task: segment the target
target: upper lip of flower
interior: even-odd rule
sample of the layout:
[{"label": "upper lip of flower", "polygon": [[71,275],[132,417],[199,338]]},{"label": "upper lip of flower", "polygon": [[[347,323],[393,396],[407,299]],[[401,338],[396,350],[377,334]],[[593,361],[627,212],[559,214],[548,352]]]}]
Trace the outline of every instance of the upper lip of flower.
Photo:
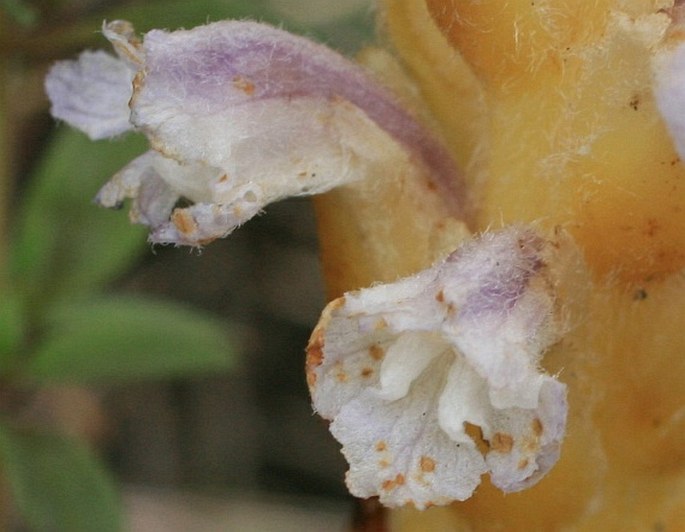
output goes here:
[{"label": "upper lip of flower", "polygon": [[[225,21],[178,32],[150,31],[141,44],[129,23],[117,21],[104,25],[103,31],[119,55],[118,60],[100,53],[84,53],[77,62],[61,62],[47,75],[46,86],[54,114],[100,139],[136,128],[146,133],[153,150],[124,169],[99,199],[115,197],[117,206],[124,197],[135,197],[152,175],[158,186],[146,188],[163,194],[161,201],[136,201],[132,218],[152,226],[152,241],[197,245],[225,235],[261,210],[268,203],[291,195],[316,194],[351,181],[390,172],[392,168],[416,167],[453,199],[449,202],[458,217],[468,217],[469,203],[461,176],[445,146],[407,110],[391,92],[373,79],[364,69],[323,46],[266,25],[251,22]],[[173,193],[196,204],[173,213]],[[125,173],[128,186],[120,187]]]}]

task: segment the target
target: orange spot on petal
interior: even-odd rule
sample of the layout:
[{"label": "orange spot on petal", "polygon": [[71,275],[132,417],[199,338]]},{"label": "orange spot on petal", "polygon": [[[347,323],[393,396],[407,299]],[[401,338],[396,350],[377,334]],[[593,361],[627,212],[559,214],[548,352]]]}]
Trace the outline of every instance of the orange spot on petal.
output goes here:
[{"label": "orange spot on petal", "polygon": [[420,467],[421,471],[428,473],[434,471],[436,467],[436,461],[431,458],[426,456],[422,456],[420,460]]},{"label": "orange spot on petal", "polygon": [[249,96],[253,94],[255,90],[255,86],[252,82],[245,78],[241,76],[236,76],[232,81],[234,86],[238,89],[243,91]]},{"label": "orange spot on petal", "polygon": [[377,344],[373,344],[369,349],[369,353],[372,358],[377,361],[378,361],[382,360],[385,354],[385,352],[383,348],[379,345]]},{"label": "orange spot on petal", "polygon": [[399,472],[394,479],[388,479],[382,482],[381,488],[385,491],[390,491],[394,489],[399,486],[403,485],[405,482],[405,477]]},{"label": "orange spot on petal", "polygon": [[385,319],[381,318],[375,323],[375,327],[374,325],[375,330],[382,330],[386,328],[387,328],[388,325]]},{"label": "orange spot on petal", "polygon": [[309,388],[312,389],[316,383],[316,378],[315,369],[320,366],[323,360],[324,336],[324,332],[323,328],[316,328],[312,335],[306,350],[306,377]]},{"label": "orange spot on petal", "polygon": [[187,235],[191,234],[197,230],[197,224],[194,218],[186,210],[182,209],[175,209],[170,218],[172,222],[178,231],[182,234]]},{"label": "orange spot on petal", "polygon": [[490,443],[491,449],[497,452],[504,453],[508,453],[512,450],[514,441],[512,436],[508,434],[504,433],[495,433]]},{"label": "orange spot on petal", "polygon": [[542,434],[543,430],[543,426],[541,422],[538,418],[534,418],[532,422],[532,426],[533,434],[538,437]]}]

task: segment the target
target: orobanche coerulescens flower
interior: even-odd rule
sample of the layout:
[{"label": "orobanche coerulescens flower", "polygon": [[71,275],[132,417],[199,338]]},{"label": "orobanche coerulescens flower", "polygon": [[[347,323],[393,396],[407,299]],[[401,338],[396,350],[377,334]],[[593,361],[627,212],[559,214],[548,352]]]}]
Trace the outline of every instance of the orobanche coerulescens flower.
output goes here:
[{"label": "orobanche coerulescens flower", "polygon": [[[563,384],[539,371],[538,362],[543,351],[556,339],[557,324],[543,257],[545,243],[530,230],[514,226],[506,231],[490,233],[464,246],[433,267],[392,284],[380,285],[348,294],[330,303],[313,335],[308,351],[308,379],[315,407],[322,416],[333,420],[330,430],[343,445],[343,452],[351,466],[346,479],[352,493],[363,498],[379,494],[381,502],[389,505],[412,504],[419,508],[469,498],[485,472],[490,472],[492,483],[506,492],[519,491],[537,482],[557,461],[566,418],[566,390]],[[484,457],[466,426],[478,426],[490,447]]]},{"label": "orobanche coerulescens flower", "polygon": [[[119,54],[118,59],[103,52],[84,52],[78,61],[57,63],[46,79],[53,114],[99,139],[137,128],[148,134],[152,149],[125,167],[98,193],[98,202],[111,207],[132,196],[134,220],[151,226],[151,241],[198,245],[224,235],[255,214],[268,202],[290,195],[318,193],[358,179],[373,179],[374,165],[422,165],[438,186],[459,187],[458,173],[446,149],[398,103],[397,98],[356,65],[325,48],[271,27],[250,22],[220,22],[185,32],[150,31],[140,43],[129,24],[119,21],[104,25],[104,32]],[[485,471],[505,491],[520,490],[537,481],[556,461],[566,421],[565,385],[540,372],[538,362],[543,351],[556,337],[554,303],[544,272],[544,242],[530,229],[515,227],[465,245],[440,264],[397,283],[370,288],[333,302],[316,332],[308,368],[314,406],[322,416],[335,421],[331,427],[352,467],[347,479],[351,493],[364,497],[379,495],[386,505],[414,504],[419,507],[469,498]],[[465,429],[467,422],[479,427],[493,448],[484,456]],[[196,202],[192,207],[174,208],[180,197]]]},{"label": "orobanche coerulescens flower", "polygon": [[102,26],[117,55],[93,51],[55,65],[45,80],[53,115],[99,140],[134,131],[146,134],[151,147],[105,183],[96,200],[112,208],[131,198],[131,220],[149,226],[151,242],[201,246],[226,235],[271,203],[289,196],[314,195],[330,299],[307,347],[306,374],[315,410],[326,419],[350,466],[345,480],[352,495],[378,498],[385,506],[422,509],[467,501],[417,517],[409,510],[394,524],[472,529],[552,529],[575,526],[584,530],[685,526],[683,351],[684,246],[685,52],[680,2],[642,0],[473,2],[465,0],[380,1],[382,28],[395,54],[369,48],[355,63],[323,46],[267,25],[244,21],[223,21],[185,31],[151,31],[139,39],[131,25],[119,20]]},{"label": "orobanche coerulescens flower", "polygon": [[[98,202],[107,207],[117,206],[125,197],[134,197],[132,219],[150,226],[152,242],[198,245],[226,235],[271,202],[289,196],[319,193],[374,173],[374,166],[405,163],[426,165],[435,181],[443,186],[458,186],[456,167],[446,149],[399,105],[389,91],[373,81],[361,68],[325,47],[268,26],[250,22],[227,21],[178,32],[150,31],[140,43],[129,23],[118,21],[104,25],[103,31],[118,53],[118,59],[104,52],[84,52],[78,61],[57,63],[45,80],[53,115],[81,129],[94,139],[105,138],[136,129],[148,135],[152,149],[123,169],[98,193]],[[180,196],[195,203],[186,209],[173,209]]]}]

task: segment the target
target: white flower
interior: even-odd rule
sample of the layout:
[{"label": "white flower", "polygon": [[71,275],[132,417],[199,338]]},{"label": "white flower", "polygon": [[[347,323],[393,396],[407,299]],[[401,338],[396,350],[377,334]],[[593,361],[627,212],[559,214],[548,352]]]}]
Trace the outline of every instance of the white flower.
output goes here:
[{"label": "white flower", "polygon": [[[453,217],[464,219],[469,209],[463,182],[447,150],[387,89],[376,83],[365,70],[325,47],[266,25],[230,20],[180,32],[151,31],[139,41],[129,23],[119,21],[104,25],[103,32],[115,48],[118,58],[99,52],[84,52],[77,61],[57,63],[45,80],[53,114],[98,140],[135,130],[147,135],[151,148],[124,167],[98,192],[98,203],[113,207],[132,197],[131,218],[150,227],[152,242],[200,245],[227,234],[271,202],[292,195],[314,194],[361,179],[397,178],[407,171],[439,190],[430,198],[448,197]],[[547,245],[528,228],[513,227],[466,244],[441,263],[410,278],[344,295],[327,307],[309,345],[307,367],[314,408],[327,419],[351,466],[346,480],[352,493],[363,498],[379,494],[382,503],[392,506],[412,503],[419,508],[469,498],[486,472],[503,491],[517,491],[536,483],[557,461],[566,421],[566,387],[538,367],[543,352],[557,337],[557,322],[546,263]]]},{"label": "white flower", "polygon": [[495,233],[488,233],[460,248],[440,264],[392,284],[376,286],[348,294],[328,304],[308,346],[307,371],[314,407],[322,417],[332,420],[331,431],[341,443],[350,467],[346,481],[351,492],[358,497],[379,496],[383,505],[396,506],[411,503],[420,508],[469,498],[479,483],[481,475],[489,471],[493,484],[508,493],[534,485],[557,461],[565,427],[567,407],[565,385],[541,371],[538,364],[545,349],[557,339],[558,325],[545,262],[546,245],[530,228],[514,227]]},{"label": "white flower", "polygon": [[[104,33],[114,46],[119,58],[100,52],[84,52],[78,60],[56,63],[45,81],[53,115],[86,132],[94,140],[136,129],[148,135],[152,149],[128,165],[107,184],[96,199],[106,207],[119,206],[125,198],[133,198],[132,220],[151,226],[151,241],[197,245],[222,237],[253,216],[267,204],[289,196],[315,194],[358,179],[372,179],[405,168],[419,167],[438,186],[449,188],[458,214],[466,201],[459,174],[446,148],[403,107],[392,94],[369,76],[364,69],[323,46],[263,24],[240,21],[224,21],[185,31],[151,31],[140,42],[129,23],[119,21],[104,25]],[[192,203],[191,207],[175,208],[179,199]]]}]

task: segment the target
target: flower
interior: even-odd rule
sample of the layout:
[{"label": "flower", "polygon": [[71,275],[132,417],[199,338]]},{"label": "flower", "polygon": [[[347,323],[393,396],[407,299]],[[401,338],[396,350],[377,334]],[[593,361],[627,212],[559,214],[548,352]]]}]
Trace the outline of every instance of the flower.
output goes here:
[{"label": "flower", "polygon": [[[333,420],[330,430],[343,445],[343,452],[351,466],[346,481],[351,493],[362,498],[378,495],[382,503],[391,507],[412,503],[419,509],[469,498],[487,471],[494,485],[506,492],[520,491],[536,483],[557,461],[566,423],[566,386],[538,369],[542,352],[557,339],[559,326],[545,262],[548,246],[529,228],[514,226],[499,232],[490,232],[465,245],[438,264],[411,277],[347,294],[329,304],[311,338],[307,358],[308,381],[316,411],[325,418]],[[477,438],[467,430],[468,425],[479,427],[487,450],[480,449]]]},{"label": "flower", "polygon": [[[330,171],[322,191],[344,182],[346,186],[317,199],[326,279],[334,294],[420,270],[455,241],[441,202],[476,230],[512,226],[469,243],[441,263],[403,280],[350,293],[328,305],[308,348],[308,379],[316,409],[328,419],[350,462],[349,487],[357,496],[379,495],[385,504],[426,506],[469,497],[485,472],[505,492],[534,484],[556,462],[566,419],[566,384],[569,397],[568,432],[553,489],[536,489],[504,499],[486,483],[467,504],[422,515],[417,529],[541,529],[683,529],[685,455],[683,298],[685,294],[685,164],[683,5],[681,0],[486,2],[447,0],[378,0],[386,39],[461,166],[478,209],[472,209],[460,176],[441,145],[368,76],[330,52],[273,29],[255,29],[242,47],[224,34],[230,23],[183,32],[151,32],[141,44],[124,23],[104,27],[121,59],[84,54],[79,62],[54,69],[53,113],[96,136],[111,136],[135,127],[150,136],[152,150],[127,167],[100,194],[102,204],[113,205],[133,195],[133,218],[153,227],[153,240],[197,244],[224,234],[266,203],[256,192],[303,193],[311,190],[293,185],[292,145],[302,161],[313,161]],[[564,368],[565,384],[538,370],[540,355],[559,334],[555,307],[571,317],[553,364]],[[250,57],[233,78],[208,42],[217,42],[235,58]],[[563,233],[571,243],[569,256],[560,255],[524,223],[533,223],[540,235]],[[307,114],[295,106],[304,102],[330,119],[310,136]],[[238,164],[240,185],[220,194],[219,181],[233,177]],[[250,168],[267,168],[271,160],[289,171],[249,175]],[[277,88],[272,98],[260,98],[257,79]],[[190,210],[173,210],[179,196],[196,203]],[[172,46],[172,58],[157,54],[156,41]],[[433,194],[420,180],[422,175],[447,195]],[[291,61],[297,49],[307,50],[305,61]],[[239,109],[236,129],[227,109]],[[294,78],[300,93],[283,89]],[[231,205],[244,211],[228,221]],[[434,516],[443,516],[439,527],[429,527]],[[133,95],[130,117],[124,104]]]},{"label": "flower", "polygon": [[[433,242],[428,234],[427,254],[436,254],[462,236],[472,208],[461,175],[443,143],[402,105],[402,101],[362,68],[323,46],[260,23],[227,21],[178,32],[151,31],[140,41],[129,23],[117,20],[102,27],[119,56],[87,51],[77,60],[57,63],[45,81],[53,114],[98,140],[138,129],[149,138],[151,149],[130,162],[98,192],[97,202],[111,208],[132,197],[131,220],[150,226],[152,242],[200,245],[225,235],[273,201],[292,195],[317,194],[347,184],[365,187],[365,197],[376,197],[379,181],[402,190],[400,205],[422,204],[413,225],[441,233]],[[388,506],[412,504],[419,508],[470,498],[485,472],[503,492],[520,491],[538,482],[557,461],[566,423],[566,386],[540,369],[541,354],[559,337],[559,322],[547,263],[553,255],[549,244],[529,226],[515,225],[498,232],[489,232],[459,248],[438,264],[402,280],[349,293],[329,304],[313,334],[307,354],[307,372],[314,408],[327,419],[351,466],[346,480],[352,493],[363,498],[376,495]],[[176,207],[181,199],[193,205]]]},{"label": "flower", "polygon": [[[399,103],[398,99],[362,68],[327,48],[267,25],[252,22],[224,21],[184,31],[150,31],[141,43],[129,22],[117,21],[103,25],[104,34],[114,46],[119,58],[100,52],[84,52],[77,61],[57,62],[46,78],[46,89],[52,103],[52,114],[87,133],[93,139],[110,137],[135,129],[146,133],[152,149],[130,163],[105,186],[96,198],[103,207],[118,207],[125,198],[134,198],[131,219],[151,227],[151,242],[200,245],[223,236],[261,211],[266,204],[290,196],[315,194],[374,175],[385,175],[397,168],[416,167],[429,175],[437,187],[457,189],[450,194],[459,199],[454,210],[463,213],[467,204],[457,168],[444,146]],[[194,204],[188,208],[174,208],[181,198]]]}]

